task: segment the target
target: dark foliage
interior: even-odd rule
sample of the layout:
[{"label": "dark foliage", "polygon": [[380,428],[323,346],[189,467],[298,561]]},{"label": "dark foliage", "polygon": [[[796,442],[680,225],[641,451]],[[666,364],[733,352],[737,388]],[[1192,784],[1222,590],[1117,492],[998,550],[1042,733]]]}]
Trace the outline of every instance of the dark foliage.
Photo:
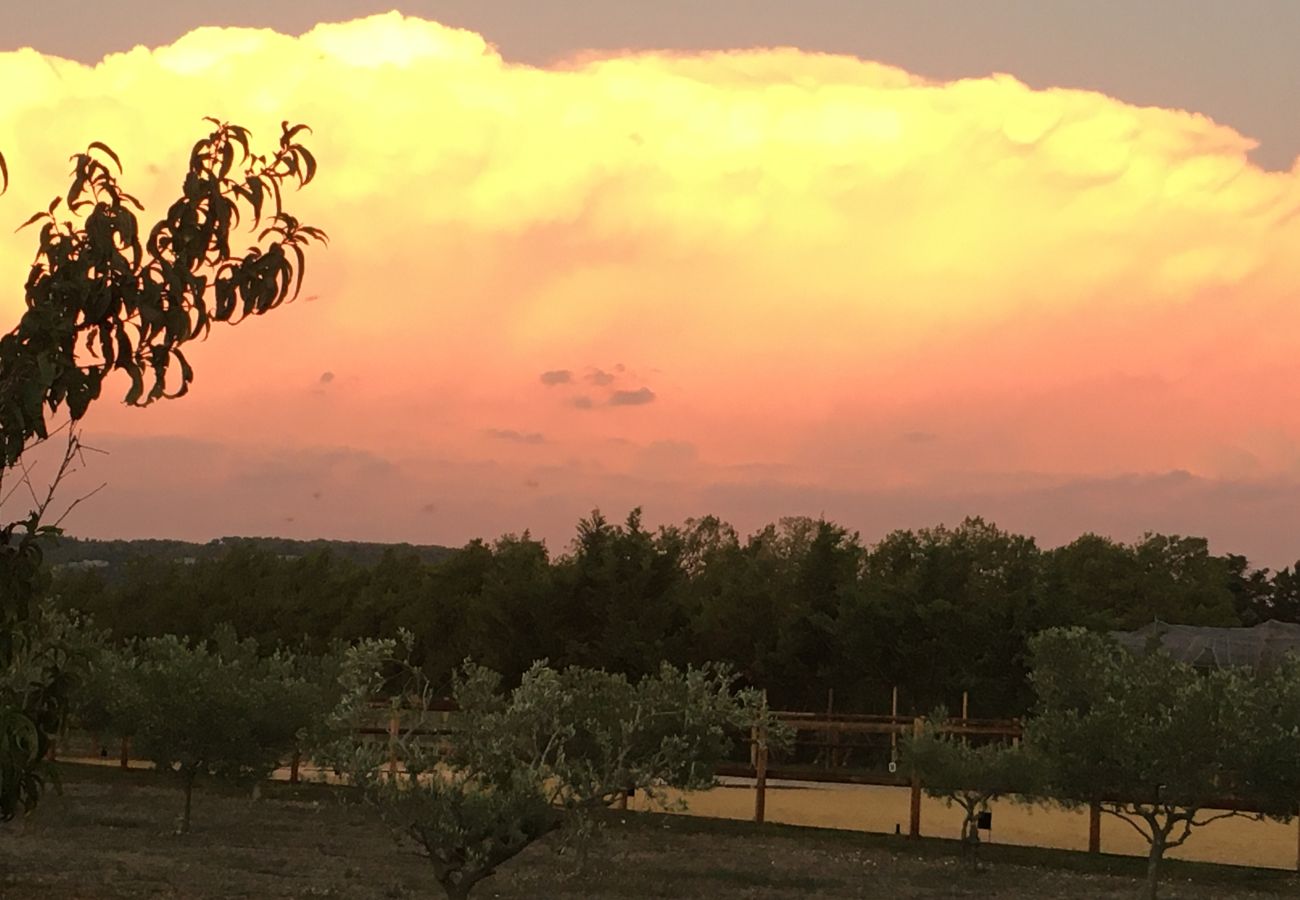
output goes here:
[{"label": "dark foliage", "polygon": [[527,534],[471,543],[440,562],[427,562],[407,548],[391,548],[372,564],[353,561],[329,546],[292,558],[263,545],[240,543],[186,563],[146,557],[127,560],[111,577],[102,569],[59,569],[55,579],[63,604],[86,610],[123,638],[175,632],[205,637],[225,622],[267,647],[283,644],[324,649],[331,640],[384,636],[404,627],[415,633],[423,668],[441,685],[467,656],[502,673],[513,683],[538,658],[555,664],[604,667],[636,676],[653,673],[664,659],[679,665],[725,661],[782,707],[821,708],[833,688],[836,709],[879,712],[888,709],[891,687],[899,686],[902,711],[922,713],[941,703],[955,709],[968,690],[974,715],[1018,715],[1028,709],[1027,640],[1045,627],[1080,624],[1099,629],[1131,628],[1157,618],[1194,624],[1229,625],[1295,613],[1293,574],[1246,571],[1239,558],[1214,556],[1202,539],[1152,535],[1129,545],[1090,535],[1051,551],[976,518],[954,527],[893,532],[872,547],[834,523],[803,518],[781,520],[744,539],[712,516],[650,532],[635,512],[619,525],[597,513],[582,521],[566,554],[555,555]]}]

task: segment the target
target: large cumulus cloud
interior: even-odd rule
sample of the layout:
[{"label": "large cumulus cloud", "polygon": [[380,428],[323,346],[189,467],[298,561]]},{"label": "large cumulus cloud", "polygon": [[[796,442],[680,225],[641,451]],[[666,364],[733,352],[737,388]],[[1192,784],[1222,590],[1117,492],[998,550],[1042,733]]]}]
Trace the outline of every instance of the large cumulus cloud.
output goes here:
[{"label": "large cumulus cloud", "polygon": [[[0,203],[0,217],[16,224],[59,190],[70,154],[96,138],[114,145],[127,165],[126,181],[157,211],[171,193],[204,114],[240,121],[270,141],[284,118],[311,123],[320,181],[291,201],[295,212],[332,233],[333,248],[313,259],[305,293],[317,298],[214,338],[196,354],[197,385],[186,401],[142,414],[108,407],[93,414],[92,429],[213,441],[264,433],[268,444],[349,447],[430,467],[492,463],[507,483],[558,484],[584,502],[602,498],[591,471],[657,484],[631,447],[686,442],[697,451],[674,470],[664,509],[682,507],[726,467],[761,467],[802,490],[907,491],[922,509],[937,494],[1181,471],[1213,482],[1290,484],[1299,476],[1300,172],[1265,173],[1247,161],[1250,139],[1192,112],[1135,107],[1096,92],[1030,89],[1009,75],[937,84],[873,62],[788,49],[583,57],[546,69],[509,64],[481,36],[391,14],[287,36],[268,31],[203,28],[166,47],[112,55],[93,68],[27,51],[0,54],[0,141],[15,183]],[[626,416],[585,414],[559,383],[556,360],[625,360],[653,402]],[[15,316],[32,244],[27,234],[0,240],[0,314]],[[563,533],[569,522],[515,522],[505,502],[490,528]],[[788,513],[767,478],[750,484],[769,518]],[[546,434],[544,445],[494,438],[504,421],[518,434]],[[194,504],[194,521],[232,519]],[[319,391],[324,363],[341,376]],[[533,476],[542,464],[565,478]]]}]

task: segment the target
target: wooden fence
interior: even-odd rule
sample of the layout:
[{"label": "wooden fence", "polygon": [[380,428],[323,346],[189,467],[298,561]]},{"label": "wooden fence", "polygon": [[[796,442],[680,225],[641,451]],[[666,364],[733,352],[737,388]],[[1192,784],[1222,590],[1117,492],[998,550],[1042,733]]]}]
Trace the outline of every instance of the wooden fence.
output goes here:
[{"label": "wooden fence", "polygon": [[[720,775],[753,778],[755,786],[754,821],[765,821],[767,783],[769,779],[891,786],[909,786],[911,790],[909,837],[919,837],[921,832],[921,799],[923,787],[916,777],[909,778],[897,771],[899,738],[919,734],[925,723],[925,718],[887,715],[829,714],[781,711],[772,713],[777,722],[794,735],[791,755],[795,762],[773,764],[766,734],[756,727],[749,736],[751,749],[749,765],[728,764],[720,768]],[[1019,720],[959,718],[946,720],[939,728],[942,733],[983,740],[1002,740],[1017,744],[1023,735]],[[888,754],[887,766],[853,765],[855,753],[869,759]],[[811,749],[815,758],[812,762],[798,762],[801,749]],[[1095,849],[1099,852],[1099,835]]]},{"label": "wooden fence", "polygon": [[[926,722],[924,717],[828,714],[801,712],[773,712],[774,718],[794,733],[794,756],[797,760],[799,748],[814,748],[817,760],[812,763],[772,763],[766,735],[758,728],[749,735],[751,749],[749,765],[728,764],[721,767],[719,774],[754,779],[754,822],[763,823],[766,818],[768,780],[775,780],[910,787],[909,838],[920,838],[923,785],[917,777],[908,777],[897,770],[898,746],[901,737],[920,734]],[[939,726],[939,732],[984,741],[1020,742],[1024,732],[1019,719],[980,719],[965,717],[947,720]],[[851,765],[854,750],[875,750],[888,745],[891,764],[885,771]],[[1088,805],[1088,853],[1100,854],[1102,807],[1096,800]],[[1211,807],[1257,813],[1231,798],[1223,798]],[[1297,817],[1296,871],[1300,871],[1300,816]],[[864,736],[877,739],[863,741]]]},{"label": "wooden fence", "polygon": [[[900,738],[921,733],[926,721],[924,717],[781,711],[772,713],[775,720],[795,734],[789,760],[773,760],[765,731],[756,727],[749,736],[749,762],[723,763],[717,774],[754,780],[754,822],[763,823],[766,819],[768,781],[775,780],[904,787],[910,788],[909,838],[920,838],[923,785],[918,778],[904,775],[897,767]],[[442,737],[454,731],[449,720],[456,708],[446,702],[435,709],[441,720],[438,727],[401,731],[401,710],[379,716],[374,724],[357,730],[361,734],[387,740],[389,747],[388,767],[391,774],[398,770],[397,740],[402,733],[419,737]],[[946,720],[939,728],[940,732],[974,740],[1020,742],[1024,731],[1018,719],[981,719],[964,717]],[[1088,853],[1101,852],[1101,805],[1096,801],[1089,805]],[[130,768],[131,740],[122,737],[118,761],[121,768]],[[295,752],[290,762],[289,782],[300,783],[301,753]],[[1300,816],[1297,816],[1297,846],[1296,869],[1300,872]],[[887,754],[888,764],[883,768],[868,763]],[[50,742],[49,757],[54,760],[58,742]],[[1251,813],[1226,799],[1222,808],[1238,808]],[[92,743],[102,747],[96,737]]]}]

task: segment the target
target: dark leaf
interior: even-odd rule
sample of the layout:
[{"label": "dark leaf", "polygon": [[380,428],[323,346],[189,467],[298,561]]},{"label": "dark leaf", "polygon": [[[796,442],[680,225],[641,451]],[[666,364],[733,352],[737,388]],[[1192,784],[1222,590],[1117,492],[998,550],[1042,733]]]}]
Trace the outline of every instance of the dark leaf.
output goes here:
[{"label": "dark leaf", "polygon": [[119,173],[123,171],[122,165],[120,160],[116,153],[109,147],[105,144],[99,141],[94,141],[89,146],[88,150],[99,149],[112,159],[117,166]]},{"label": "dark leaf", "polygon": [[15,233],[22,230],[40,220],[40,219],[48,217],[49,214],[44,212],[39,212],[34,214],[26,220],[19,226],[15,229]]},{"label": "dark leaf", "polygon": [[308,126],[301,124],[290,127],[286,120],[282,124],[282,131],[281,146],[287,148],[295,136],[299,133],[305,130],[309,133],[312,133]]},{"label": "dark leaf", "polygon": [[301,186],[305,186],[312,181],[316,173],[317,165],[315,158],[306,148],[300,147],[298,151],[304,163],[305,171],[301,181]]},{"label": "dark leaf", "polygon": [[144,386],[143,375],[140,367],[132,362],[127,368],[132,380],[132,384],[125,398],[125,403],[129,405],[137,405],[144,391]]}]

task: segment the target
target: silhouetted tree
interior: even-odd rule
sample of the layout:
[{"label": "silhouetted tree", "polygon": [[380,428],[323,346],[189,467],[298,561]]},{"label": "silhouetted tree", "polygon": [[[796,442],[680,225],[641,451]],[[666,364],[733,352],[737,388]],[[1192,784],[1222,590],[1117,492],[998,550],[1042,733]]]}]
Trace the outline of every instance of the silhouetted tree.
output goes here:
[{"label": "silhouetted tree", "polygon": [[[306,127],[284,125],[278,148],[267,157],[251,152],[247,129],[211,119],[214,129],[193,146],[180,196],[156,223],[142,225],[136,215],[142,205],[117,182],[121,162],[109,147],[98,141],[73,158],[71,187],[21,226],[38,226],[38,247],[25,286],[26,310],[12,330],[0,338],[0,499],[13,496],[12,481],[26,481],[32,505],[25,515],[0,528],[0,669],[6,667],[23,646],[33,603],[43,590],[41,539],[58,533],[59,518],[53,506],[57,486],[81,458],[77,425],[112,373],[121,370],[129,381],[125,401],[136,406],[186,393],[194,376],[184,346],[205,336],[214,322],[235,323],[270,311],[297,294],[305,270],[305,246],[325,234],[298,221],[281,206],[283,184],[306,185],[315,176],[316,160],[297,139]],[[43,786],[39,763],[67,708],[57,671],[45,690],[28,693],[25,708],[0,707],[0,818],[8,818],[38,802]],[[53,475],[45,487],[33,485],[23,457],[58,435],[64,444]],[[236,254],[229,242],[242,217],[259,230],[254,248]],[[8,170],[0,163],[0,190],[8,185]]]}]

